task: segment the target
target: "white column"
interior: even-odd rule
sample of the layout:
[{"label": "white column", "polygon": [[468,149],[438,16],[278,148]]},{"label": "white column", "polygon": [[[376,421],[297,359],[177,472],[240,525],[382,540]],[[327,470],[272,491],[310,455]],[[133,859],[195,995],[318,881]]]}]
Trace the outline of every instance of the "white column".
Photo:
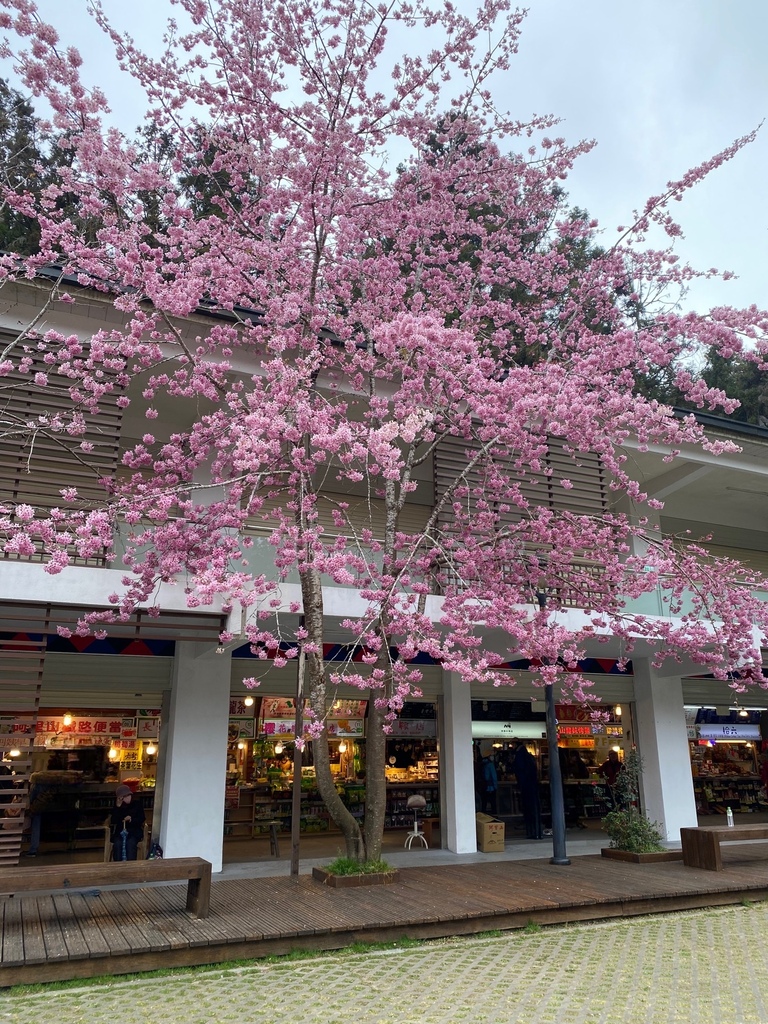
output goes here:
[{"label": "white column", "polygon": [[477,852],[475,817],[475,800],[472,749],[471,693],[469,684],[462,681],[456,673],[443,672],[443,696],[441,702],[440,771],[444,820],[441,831],[448,849],[455,853],[473,853]]},{"label": "white column", "polygon": [[166,857],[198,856],[210,861],[214,872],[222,870],[222,854],[231,661],[229,654],[216,654],[214,649],[201,644],[177,641],[173,672],[162,802],[160,842]]},{"label": "white column", "polygon": [[681,680],[676,677],[663,677],[654,671],[648,658],[633,658],[637,744],[643,761],[642,792],[644,809],[649,819],[660,822],[665,838],[670,841],[680,841],[680,827],[696,827],[697,819]]}]

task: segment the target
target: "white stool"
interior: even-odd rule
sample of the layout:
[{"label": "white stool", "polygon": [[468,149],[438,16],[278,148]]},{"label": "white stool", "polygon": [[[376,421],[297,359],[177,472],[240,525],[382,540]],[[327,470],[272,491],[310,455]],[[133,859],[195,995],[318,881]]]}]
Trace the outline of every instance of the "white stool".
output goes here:
[{"label": "white stool", "polygon": [[406,806],[409,810],[413,810],[414,814],[414,822],[412,831],[408,833],[404,844],[406,849],[411,849],[414,840],[419,840],[427,850],[429,847],[425,834],[419,829],[418,814],[418,810],[424,810],[426,806],[426,800],[424,796],[420,794],[413,794],[408,798]]}]

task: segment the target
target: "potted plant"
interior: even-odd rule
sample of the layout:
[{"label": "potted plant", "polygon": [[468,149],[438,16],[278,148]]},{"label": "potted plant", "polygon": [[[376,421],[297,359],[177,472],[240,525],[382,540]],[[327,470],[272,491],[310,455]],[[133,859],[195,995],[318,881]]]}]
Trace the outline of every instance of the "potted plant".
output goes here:
[{"label": "potted plant", "polygon": [[616,779],[613,790],[617,806],[602,819],[602,828],[610,837],[610,847],[601,849],[601,854],[605,857],[638,863],[682,859],[681,851],[667,850],[663,844],[663,837],[658,823],[649,819],[640,808],[640,780],[642,773],[642,760],[636,749],[632,749],[626,756],[623,767]]},{"label": "potted plant", "polygon": [[313,878],[317,881],[335,888],[341,888],[380,884],[390,884],[398,880],[399,874],[397,870],[383,860],[371,861],[358,861],[352,858],[344,856],[338,856],[334,861],[323,867],[313,867],[312,872]]}]

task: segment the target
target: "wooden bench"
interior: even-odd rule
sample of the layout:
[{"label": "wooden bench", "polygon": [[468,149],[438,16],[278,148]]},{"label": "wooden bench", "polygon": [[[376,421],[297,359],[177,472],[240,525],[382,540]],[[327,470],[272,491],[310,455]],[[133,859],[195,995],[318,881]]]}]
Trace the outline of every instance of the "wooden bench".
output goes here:
[{"label": "wooden bench", "polygon": [[109,886],[125,887],[160,881],[188,881],[186,909],[200,919],[209,915],[212,864],[202,858],[192,857],[100,863],[90,863],[22,868],[11,867],[0,870],[0,894],[11,895],[30,892],[43,892]]},{"label": "wooden bench", "polygon": [[768,825],[752,824],[739,824],[731,827],[725,826],[705,826],[685,828],[680,829],[684,865],[717,871],[723,870],[720,845],[724,843],[754,839],[768,839]]}]

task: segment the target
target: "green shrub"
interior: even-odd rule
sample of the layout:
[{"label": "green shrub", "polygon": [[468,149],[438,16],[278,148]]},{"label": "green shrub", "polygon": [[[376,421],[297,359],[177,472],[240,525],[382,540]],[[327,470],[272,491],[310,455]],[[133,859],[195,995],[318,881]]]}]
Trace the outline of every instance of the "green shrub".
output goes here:
[{"label": "green shrub", "polygon": [[659,823],[650,821],[640,810],[640,780],[642,772],[642,760],[637,750],[633,749],[626,756],[623,768],[617,777],[614,792],[620,808],[608,813],[602,820],[602,828],[610,838],[610,847],[634,853],[660,852],[665,849]]},{"label": "green shrub", "polygon": [[663,838],[658,823],[651,821],[635,808],[611,811],[602,819],[602,828],[610,838],[610,847],[634,853],[662,852],[665,848],[662,843]]},{"label": "green shrub", "polygon": [[343,876],[380,873],[385,874],[393,872],[395,869],[385,861],[381,860],[361,862],[346,856],[339,856],[332,862],[324,866],[324,870],[332,875]]}]

